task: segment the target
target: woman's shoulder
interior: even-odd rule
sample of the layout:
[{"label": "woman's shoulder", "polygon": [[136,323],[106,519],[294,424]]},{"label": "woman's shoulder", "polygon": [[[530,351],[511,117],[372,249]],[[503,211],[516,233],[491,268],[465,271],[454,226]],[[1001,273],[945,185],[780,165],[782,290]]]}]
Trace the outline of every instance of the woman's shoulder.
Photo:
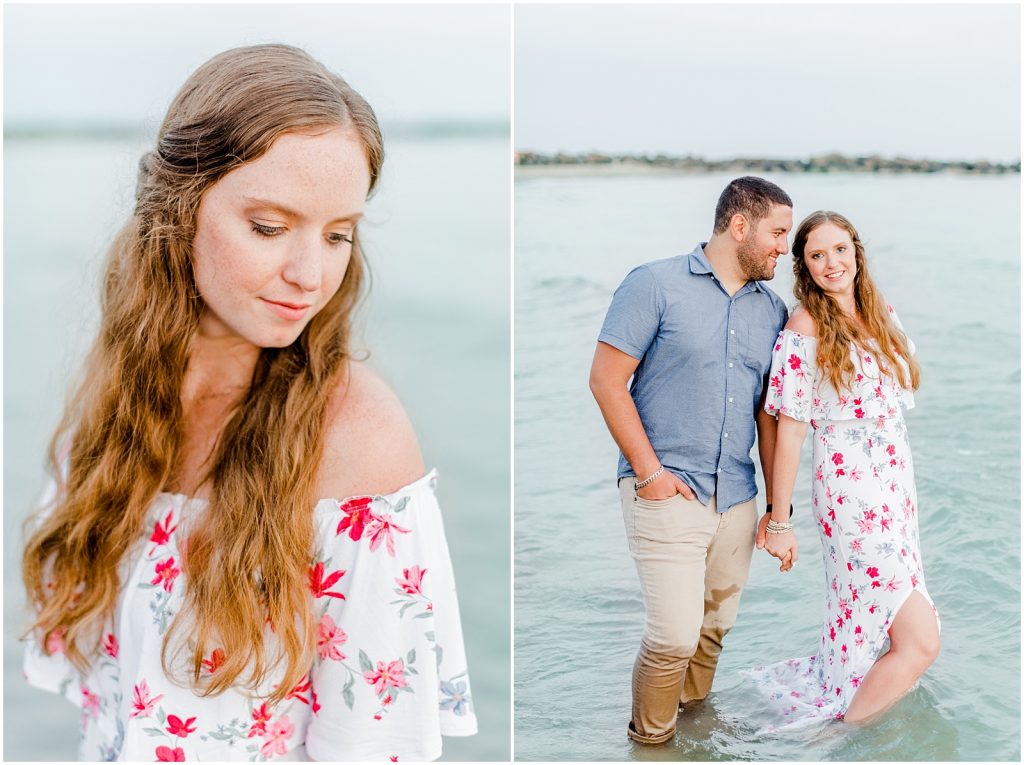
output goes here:
[{"label": "woman's shoulder", "polygon": [[358,495],[389,494],[421,478],[426,471],[415,432],[402,404],[392,389],[362,361],[348,363],[348,370],[329,399],[323,436],[325,440],[317,485],[317,496],[321,498],[337,498]]},{"label": "woman's shoulder", "polygon": [[798,305],[791,314],[784,328],[808,337],[817,337],[817,331],[816,323],[810,314],[802,305]]}]

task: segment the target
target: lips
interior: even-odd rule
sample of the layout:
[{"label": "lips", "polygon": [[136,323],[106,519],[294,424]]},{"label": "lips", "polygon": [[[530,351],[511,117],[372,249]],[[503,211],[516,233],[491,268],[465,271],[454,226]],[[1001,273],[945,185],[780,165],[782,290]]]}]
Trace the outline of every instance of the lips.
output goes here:
[{"label": "lips", "polygon": [[274,301],[263,298],[259,299],[276,315],[281,318],[290,321],[296,321],[301,319],[306,315],[312,304],[303,304],[280,301]]},{"label": "lips", "polygon": [[829,280],[834,281],[838,280],[845,276],[847,272],[846,270],[842,270],[834,273],[825,275],[825,278]]}]

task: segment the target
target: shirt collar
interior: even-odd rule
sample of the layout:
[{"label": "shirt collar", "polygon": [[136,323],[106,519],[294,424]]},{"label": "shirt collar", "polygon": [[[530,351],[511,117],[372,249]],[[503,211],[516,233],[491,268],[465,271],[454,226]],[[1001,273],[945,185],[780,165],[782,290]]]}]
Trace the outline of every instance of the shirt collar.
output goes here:
[{"label": "shirt collar", "polygon": [[[692,274],[707,275],[715,275],[712,267],[703,249],[708,242],[701,242],[697,246],[688,256],[689,267]],[[760,281],[754,280],[747,282],[741,290],[741,291],[749,287],[754,290],[764,293],[765,288]]]}]

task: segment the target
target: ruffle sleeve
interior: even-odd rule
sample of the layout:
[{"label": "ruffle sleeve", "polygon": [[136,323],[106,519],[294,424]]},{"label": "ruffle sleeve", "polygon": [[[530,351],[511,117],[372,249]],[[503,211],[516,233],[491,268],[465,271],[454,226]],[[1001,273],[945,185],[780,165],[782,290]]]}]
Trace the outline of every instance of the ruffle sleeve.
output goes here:
[{"label": "ruffle sleeve", "polygon": [[468,736],[477,732],[453,575],[441,514],[434,492],[436,473],[432,473],[391,495],[350,497],[344,500],[324,500],[316,507],[321,548],[310,574],[317,628],[317,650],[312,677],[312,719],[306,735],[306,751],[315,760],[433,760],[441,755],[441,735]]},{"label": "ruffle sleeve", "polygon": [[792,330],[782,330],[774,346],[764,409],[770,414],[776,415],[783,414],[801,422],[810,422],[814,413],[812,409],[816,371],[816,343],[814,338],[802,335]]},{"label": "ruffle sleeve", "polygon": [[[42,690],[62,695],[79,707],[83,706],[83,697],[79,682],[80,678],[78,671],[67,659],[63,652],[64,643],[60,633],[56,632],[46,637],[46,645],[51,652],[48,656],[40,643],[40,636],[31,634],[24,639],[23,676],[29,684]],[[47,484],[35,507],[42,508],[42,514],[35,519],[37,524],[44,518],[56,499],[57,488],[56,481],[51,478]]]}]

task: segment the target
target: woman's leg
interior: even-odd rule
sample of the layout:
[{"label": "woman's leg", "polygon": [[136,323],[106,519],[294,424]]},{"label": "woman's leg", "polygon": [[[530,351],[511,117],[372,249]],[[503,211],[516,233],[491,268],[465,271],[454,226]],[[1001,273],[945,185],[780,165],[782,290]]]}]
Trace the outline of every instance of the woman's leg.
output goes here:
[{"label": "woman's leg", "polygon": [[854,697],[844,717],[846,722],[858,722],[874,715],[891,705],[912,687],[917,680],[933,662],[939,653],[939,635],[938,626],[933,610],[927,599],[916,590],[906,599],[889,628],[890,650],[875,662]]}]

